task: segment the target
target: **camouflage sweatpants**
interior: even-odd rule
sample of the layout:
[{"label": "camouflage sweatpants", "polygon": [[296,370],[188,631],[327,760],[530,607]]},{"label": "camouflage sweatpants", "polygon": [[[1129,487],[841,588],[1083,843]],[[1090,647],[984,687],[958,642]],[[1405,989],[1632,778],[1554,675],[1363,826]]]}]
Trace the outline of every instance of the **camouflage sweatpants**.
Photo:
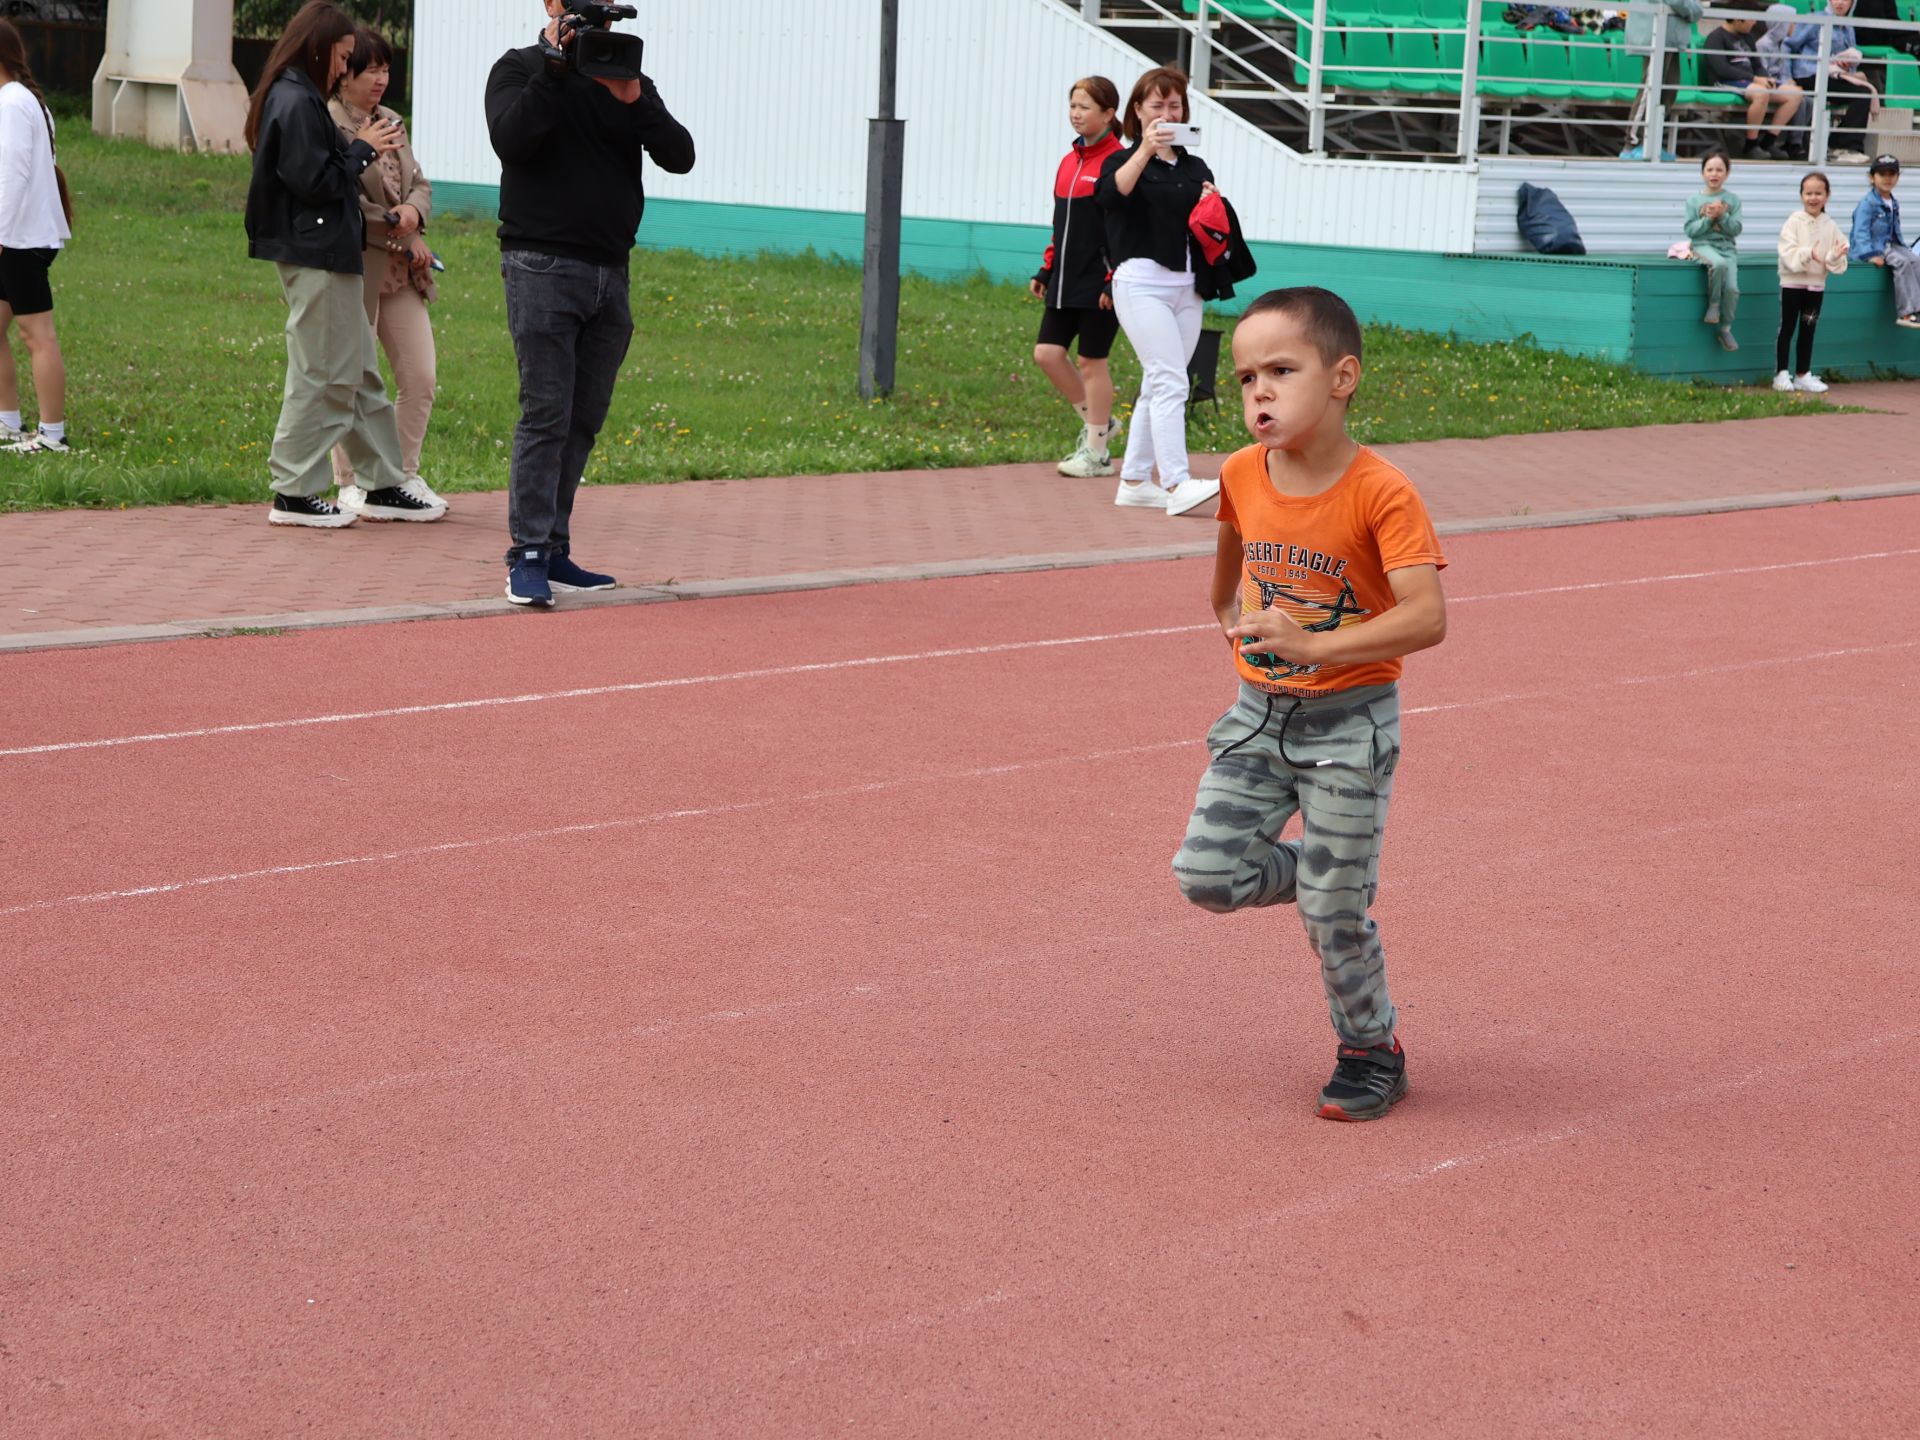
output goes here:
[{"label": "camouflage sweatpants", "polygon": [[[1384,955],[1369,908],[1375,896],[1380,848],[1400,742],[1397,685],[1367,687],[1304,700],[1268,695],[1244,684],[1233,707],[1211,728],[1206,741],[1213,758],[1199,785],[1194,812],[1172,867],[1184,896],[1198,906],[1221,913],[1296,901],[1311,946],[1320,959],[1332,1025],[1343,1043],[1365,1047],[1389,1040],[1397,1017],[1388,993]],[[1297,810],[1303,816],[1304,840],[1281,842],[1279,833]]]}]

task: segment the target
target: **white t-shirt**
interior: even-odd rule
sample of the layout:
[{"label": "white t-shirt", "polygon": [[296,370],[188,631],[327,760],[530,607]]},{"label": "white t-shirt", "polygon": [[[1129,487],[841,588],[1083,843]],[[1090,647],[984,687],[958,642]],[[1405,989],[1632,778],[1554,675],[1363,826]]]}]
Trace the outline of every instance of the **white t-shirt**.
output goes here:
[{"label": "white t-shirt", "polygon": [[16,80],[0,85],[0,249],[62,249],[71,234],[60,204],[48,118],[34,95]]}]

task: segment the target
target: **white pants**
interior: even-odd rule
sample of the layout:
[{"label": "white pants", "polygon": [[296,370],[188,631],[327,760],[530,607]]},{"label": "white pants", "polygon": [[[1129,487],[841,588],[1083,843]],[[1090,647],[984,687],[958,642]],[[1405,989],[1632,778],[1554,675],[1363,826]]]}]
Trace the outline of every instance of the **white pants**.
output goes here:
[{"label": "white pants", "polygon": [[1131,481],[1147,480],[1157,466],[1159,483],[1170,490],[1189,478],[1189,458],[1186,443],[1186,404],[1189,392],[1187,367],[1202,328],[1203,304],[1190,282],[1180,287],[1135,281],[1118,273],[1112,282],[1116,315],[1144,369],[1140,396],[1131,418],[1120,478]]}]

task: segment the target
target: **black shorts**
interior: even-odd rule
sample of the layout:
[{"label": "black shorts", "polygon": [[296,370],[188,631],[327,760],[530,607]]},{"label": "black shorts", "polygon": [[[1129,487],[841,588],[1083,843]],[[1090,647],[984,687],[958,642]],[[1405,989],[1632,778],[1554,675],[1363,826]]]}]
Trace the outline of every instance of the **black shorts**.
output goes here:
[{"label": "black shorts", "polygon": [[1078,336],[1080,357],[1089,360],[1106,359],[1120,328],[1115,311],[1096,308],[1077,308],[1063,309],[1048,307],[1044,310],[1037,343],[1043,345],[1056,345],[1066,349]]},{"label": "black shorts", "polygon": [[0,250],[0,303],[8,306],[16,316],[35,315],[52,311],[53,302],[48,273],[51,265],[60,253],[58,249],[9,249]]}]

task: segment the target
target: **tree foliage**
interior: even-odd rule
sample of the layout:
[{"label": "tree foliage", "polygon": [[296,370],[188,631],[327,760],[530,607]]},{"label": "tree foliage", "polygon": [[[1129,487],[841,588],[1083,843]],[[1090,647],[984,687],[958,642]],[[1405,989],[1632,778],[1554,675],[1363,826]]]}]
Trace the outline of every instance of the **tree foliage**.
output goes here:
[{"label": "tree foliage", "polygon": [[[413,8],[412,0],[333,0],[355,19],[379,29],[396,47],[406,47],[410,39]],[[305,0],[234,0],[234,32],[236,36],[255,38],[276,38]]]}]

